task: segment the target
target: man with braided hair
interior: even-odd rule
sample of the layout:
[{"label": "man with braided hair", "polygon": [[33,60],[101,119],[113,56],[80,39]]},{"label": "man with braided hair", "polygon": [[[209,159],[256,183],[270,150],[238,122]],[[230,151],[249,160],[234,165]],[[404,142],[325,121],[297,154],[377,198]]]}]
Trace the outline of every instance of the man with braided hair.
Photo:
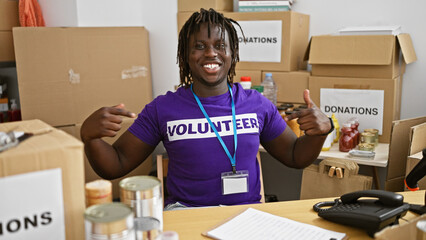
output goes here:
[{"label": "man with braided hair", "polygon": [[122,116],[136,118],[136,114],[127,111],[123,104],[111,107],[104,107],[96,111],[86,119],[81,128],[81,138],[85,145],[85,152],[93,168],[102,178],[111,179],[123,176],[141,164],[153,151],[161,140],[169,156],[167,187],[169,196],[165,201],[166,210],[177,206],[186,207],[193,207],[260,203],[260,189],[259,166],[256,157],[260,143],[269,154],[287,166],[295,168],[303,168],[309,165],[318,157],[327,134],[333,127],[330,120],[320,111],[310,99],[308,90],[304,91],[304,98],[308,108],[287,117],[290,119],[297,118],[301,129],[305,131],[305,135],[298,138],[286,124],[278,112],[276,106],[255,90],[246,90],[238,83],[233,83],[236,64],[239,60],[238,49],[238,39],[234,24],[239,27],[238,23],[213,10],[200,9],[189,18],[179,33],[178,60],[180,71],[180,86],[176,92],[168,92],[164,95],[158,96],[139,113],[135,121],[112,146],[103,141],[102,137],[115,136],[121,127]]}]

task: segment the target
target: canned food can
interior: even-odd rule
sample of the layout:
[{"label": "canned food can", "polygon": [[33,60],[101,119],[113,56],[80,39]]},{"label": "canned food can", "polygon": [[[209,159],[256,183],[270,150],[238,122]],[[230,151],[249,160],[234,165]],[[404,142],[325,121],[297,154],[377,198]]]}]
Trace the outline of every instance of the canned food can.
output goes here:
[{"label": "canned food can", "polygon": [[135,218],[147,217],[151,217],[156,219],[160,222],[159,226],[159,230],[162,231],[163,227],[163,202],[161,190],[161,183],[159,179],[155,177],[149,176],[133,176],[124,179],[120,181],[119,185],[120,189],[120,196],[121,202],[127,205],[133,209],[134,214]]},{"label": "canned food can", "polygon": [[374,143],[362,143],[358,144],[359,151],[360,150],[365,151],[373,151],[375,150],[375,146]]},{"label": "canned food can", "polygon": [[124,204],[120,203],[105,203],[101,204],[94,205],[86,209],[84,214],[85,222],[85,226],[86,240],[135,240],[134,223],[134,219],[132,209]]},{"label": "canned food can", "polygon": [[375,143],[374,141],[375,146],[377,146],[379,142],[379,137],[378,133],[379,133],[378,129],[364,129],[364,132],[369,132],[374,134],[375,138]]},{"label": "canned food can", "polygon": [[364,132],[360,134],[361,136],[361,143],[367,143],[374,144],[374,146],[376,142],[376,138],[374,134],[370,132]]}]

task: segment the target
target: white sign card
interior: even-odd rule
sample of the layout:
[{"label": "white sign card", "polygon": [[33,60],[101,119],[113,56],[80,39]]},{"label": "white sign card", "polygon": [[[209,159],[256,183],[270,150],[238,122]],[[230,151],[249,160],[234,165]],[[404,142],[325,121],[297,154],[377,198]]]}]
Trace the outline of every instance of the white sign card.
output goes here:
[{"label": "white sign card", "polygon": [[2,193],[0,200],[0,239],[5,240],[19,240],[23,239],[40,240],[52,239],[59,240],[65,240],[65,231],[61,169],[52,169],[16,175],[0,178],[0,189]]},{"label": "white sign card", "polygon": [[340,127],[347,121],[352,118],[357,118],[359,122],[359,131],[363,132],[364,129],[370,128],[379,129],[379,135],[382,135],[384,104],[384,90],[369,90],[347,89],[334,89],[320,88],[320,97],[321,109],[325,114],[330,116],[334,113],[338,120]]},{"label": "white sign card", "polygon": [[281,62],[282,25],[282,21],[276,21],[278,20],[271,21],[267,20],[263,21],[238,21],[244,33],[246,41],[244,44],[243,36],[239,27],[234,25],[237,31],[239,40],[239,54],[241,62]]}]

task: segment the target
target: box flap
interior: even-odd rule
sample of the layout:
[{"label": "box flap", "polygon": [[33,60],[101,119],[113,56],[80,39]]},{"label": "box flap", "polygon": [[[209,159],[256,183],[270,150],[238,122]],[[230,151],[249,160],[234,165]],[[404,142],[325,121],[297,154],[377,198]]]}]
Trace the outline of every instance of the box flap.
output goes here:
[{"label": "box flap", "polygon": [[[387,180],[403,176],[405,176],[406,168],[406,160],[409,155],[409,138],[410,128],[413,126],[424,123],[426,122],[426,116],[422,117],[393,121],[392,125],[390,145],[389,146],[389,156],[387,176],[386,178]],[[403,191],[403,183],[400,187],[400,191]]]},{"label": "box flap", "polygon": [[321,36],[316,36],[311,39],[309,58],[309,64],[338,64],[361,65],[387,65],[391,64],[392,56],[395,46],[395,37],[388,35],[381,36],[377,35],[365,36],[340,36],[325,35]]},{"label": "box flap", "polygon": [[417,61],[417,57],[413,47],[412,40],[409,34],[401,34],[397,36],[398,41],[401,48],[402,54],[404,58],[405,63],[408,64]]},{"label": "box flap", "polygon": [[425,147],[426,149],[426,122],[412,127],[411,126],[410,137],[409,155],[416,154],[414,153],[421,152]]}]

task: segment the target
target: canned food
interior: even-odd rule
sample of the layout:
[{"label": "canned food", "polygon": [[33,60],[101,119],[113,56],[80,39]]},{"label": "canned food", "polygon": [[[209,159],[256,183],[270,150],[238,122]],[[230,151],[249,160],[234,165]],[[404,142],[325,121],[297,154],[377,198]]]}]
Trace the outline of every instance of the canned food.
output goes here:
[{"label": "canned food", "polygon": [[103,204],[94,205],[86,209],[84,214],[85,222],[85,226],[86,240],[108,240],[112,239],[117,240],[135,240],[134,225],[134,219],[132,209],[125,205],[121,203],[105,203]]},{"label": "canned food", "polygon": [[374,134],[370,132],[364,132],[360,134],[361,136],[361,143],[367,143],[374,144],[374,146],[376,142],[376,138]]},{"label": "canned food", "polygon": [[131,207],[133,210],[135,218],[148,217],[152,217],[156,219],[160,222],[159,229],[162,230],[163,226],[163,202],[161,190],[161,183],[159,179],[155,177],[149,176],[133,176],[121,180],[119,184],[120,188],[120,196],[121,202]]},{"label": "canned food", "polygon": [[358,146],[359,150],[368,151],[374,151],[375,147],[374,143],[362,143],[358,144]]},{"label": "canned food", "polygon": [[364,129],[364,132],[369,132],[374,134],[375,136],[375,146],[377,146],[379,142],[379,138],[378,131],[379,133],[378,129]]}]

